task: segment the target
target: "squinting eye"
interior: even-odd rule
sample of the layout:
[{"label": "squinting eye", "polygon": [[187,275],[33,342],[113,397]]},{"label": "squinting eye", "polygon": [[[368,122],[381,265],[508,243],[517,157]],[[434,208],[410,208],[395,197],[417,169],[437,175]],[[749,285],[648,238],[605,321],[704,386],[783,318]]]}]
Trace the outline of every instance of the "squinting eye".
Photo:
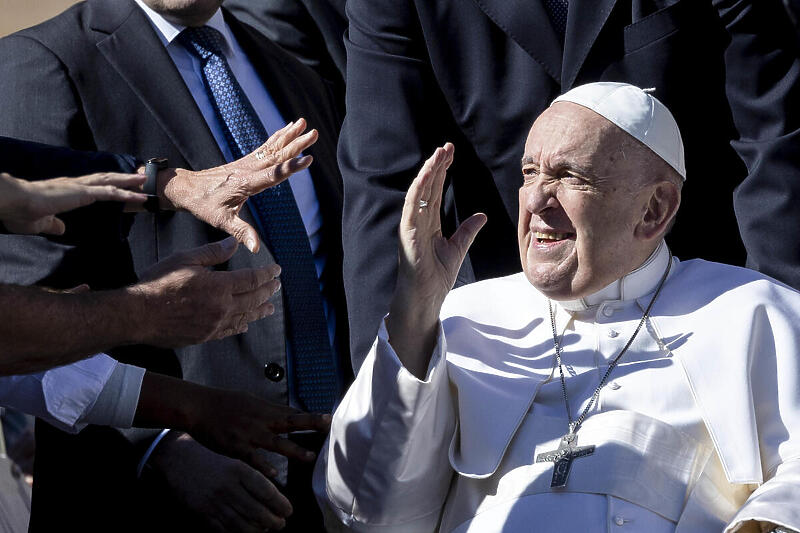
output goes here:
[{"label": "squinting eye", "polygon": [[537,169],[533,167],[526,167],[522,169],[522,173],[525,179],[528,180],[535,178],[538,174],[539,173],[538,169]]}]

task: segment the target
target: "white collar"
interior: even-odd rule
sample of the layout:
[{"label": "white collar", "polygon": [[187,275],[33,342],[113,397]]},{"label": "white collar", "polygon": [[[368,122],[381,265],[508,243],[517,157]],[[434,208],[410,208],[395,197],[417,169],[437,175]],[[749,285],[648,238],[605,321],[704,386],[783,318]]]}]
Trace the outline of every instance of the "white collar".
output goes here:
[{"label": "white collar", "polygon": [[651,292],[655,289],[667,267],[670,256],[669,250],[663,239],[656,249],[640,267],[596,292],[585,297],[573,300],[557,301],[559,305],[567,311],[573,312],[586,310],[605,301],[616,300],[630,300],[639,298]]},{"label": "white collar", "polygon": [[[145,4],[143,0],[135,0],[145,13],[155,28],[164,45],[169,46],[186,26],[170,22],[161,15]],[[213,16],[204,24],[217,30],[223,35],[226,47],[225,54],[232,54],[234,50],[232,44],[232,36],[229,27],[225,22],[221,9],[217,9]]]}]

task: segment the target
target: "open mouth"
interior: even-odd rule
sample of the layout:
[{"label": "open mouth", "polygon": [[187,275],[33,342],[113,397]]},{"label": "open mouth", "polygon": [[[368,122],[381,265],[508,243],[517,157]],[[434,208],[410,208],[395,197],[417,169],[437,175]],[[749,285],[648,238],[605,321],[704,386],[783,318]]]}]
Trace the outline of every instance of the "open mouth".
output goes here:
[{"label": "open mouth", "polygon": [[542,244],[547,244],[554,243],[570,239],[574,239],[575,235],[574,233],[552,233],[534,232],[534,237],[537,243]]}]

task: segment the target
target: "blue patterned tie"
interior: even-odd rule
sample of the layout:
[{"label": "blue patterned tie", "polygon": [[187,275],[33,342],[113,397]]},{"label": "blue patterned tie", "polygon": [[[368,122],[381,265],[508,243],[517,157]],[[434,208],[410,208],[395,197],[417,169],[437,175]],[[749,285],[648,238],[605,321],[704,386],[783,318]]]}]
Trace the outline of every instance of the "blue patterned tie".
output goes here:
[{"label": "blue patterned tie", "polygon": [[564,43],[568,12],[568,0],[544,0],[544,3],[550,17],[551,21],[559,36],[562,44]]},{"label": "blue patterned tie", "polygon": [[[285,181],[277,186],[267,189],[250,199],[250,207],[260,222],[262,236],[282,270],[281,278],[286,327],[292,362],[293,385],[298,399],[308,411],[331,412],[338,394],[335,363],[329,339],[319,283],[307,234],[289,183]],[[268,138],[267,132],[233,74],[222,52],[224,39],[220,32],[207,26],[183,29],[179,37],[180,43],[202,61],[202,73],[205,86],[216,113],[222,125],[228,145],[234,157],[238,158],[255,150]]]}]

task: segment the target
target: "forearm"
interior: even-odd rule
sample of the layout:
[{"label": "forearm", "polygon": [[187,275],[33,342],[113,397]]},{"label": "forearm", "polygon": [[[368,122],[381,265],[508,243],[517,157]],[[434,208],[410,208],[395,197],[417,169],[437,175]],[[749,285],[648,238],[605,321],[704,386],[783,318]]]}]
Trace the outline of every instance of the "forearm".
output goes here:
[{"label": "forearm", "polygon": [[137,427],[154,428],[170,428],[189,432],[193,430],[198,418],[197,414],[207,402],[213,400],[213,389],[196,384],[177,378],[152,372],[146,372],[144,376],[133,425]]},{"label": "forearm", "polygon": [[144,313],[140,296],[132,289],[77,293],[56,293],[37,287],[24,287],[9,285],[0,285],[0,342],[3,347],[0,363],[0,375],[25,374],[71,363],[116,346],[138,343],[142,339],[141,317]]}]

